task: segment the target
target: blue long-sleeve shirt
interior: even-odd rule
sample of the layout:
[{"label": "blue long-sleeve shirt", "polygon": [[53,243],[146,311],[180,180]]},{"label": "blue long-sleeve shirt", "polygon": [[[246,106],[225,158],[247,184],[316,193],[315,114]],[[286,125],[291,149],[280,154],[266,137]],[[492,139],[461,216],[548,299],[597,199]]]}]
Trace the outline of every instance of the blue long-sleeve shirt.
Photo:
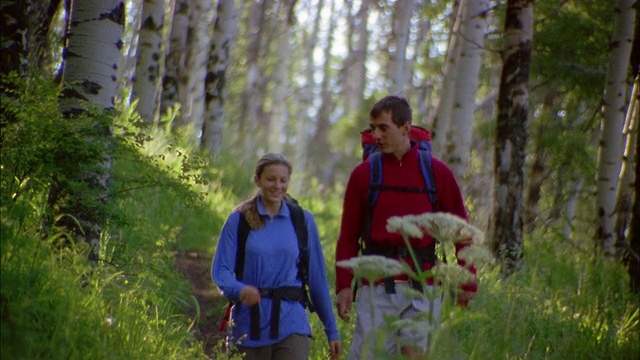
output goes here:
[{"label": "blue long-sleeve shirt", "polygon": [[[297,263],[299,252],[296,234],[290,216],[289,209],[283,200],[279,214],[271,219],[258,198],[258,212],[265,220],[265,226],[260,229],[250,231],[246,243],[244,268],[242,281],[237,280],[234,273],[236,259],[238,227],[241,214],[236,210],[228,217],[222,229],[213,261],[212,272],[213,280],[227,298],[238,304],[241,289],[248,284],[260,288],[276,288],[286,286],[301,286],[301,281],[297,278],[298,270]],[[301,303],[284,300],[281,303],[279,338],[270,339],[269,333],[271,318],[271,298],[262,297],[260,305],[260,340],[249,340],[250,328],[250,308],[240,304],[235,306],[233,317],[235,325],[233,329],[233,337],[236,341],[240,340],[242,346],[255,347],[272,345],[293,334],[312,336],[306,310]],[[326,266],[318,232],[313,215],[304,210],[308,233],[309,269],[309,295],[317,313],[324,326],[325,333],[329,341],[337,340],[339,337],[326,275]]]}]

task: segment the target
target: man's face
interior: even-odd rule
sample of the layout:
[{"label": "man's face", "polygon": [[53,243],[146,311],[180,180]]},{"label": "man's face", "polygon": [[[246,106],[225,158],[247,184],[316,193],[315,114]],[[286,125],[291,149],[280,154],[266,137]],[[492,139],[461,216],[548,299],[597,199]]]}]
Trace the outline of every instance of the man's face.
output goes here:
[{"label": "man's face", "polygon": [[410,126],[408,122],[400,126],[397,125],[393,122],[391,110],[386,112],[382,112],[377,118],[372,118],[370,121],[370,126],[372,133],[377,145],[382,152],[386,154],[395,154],[403,155],[406,150],[406,147]]}]

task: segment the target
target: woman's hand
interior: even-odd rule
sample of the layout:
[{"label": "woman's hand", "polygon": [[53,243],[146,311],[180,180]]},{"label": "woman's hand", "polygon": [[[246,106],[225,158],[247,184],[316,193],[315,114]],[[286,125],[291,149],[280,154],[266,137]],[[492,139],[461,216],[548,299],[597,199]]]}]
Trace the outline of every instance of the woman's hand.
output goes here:
[{"label": "woman's hand", "polygon": [[341,344],[340,340],[329,341],[329,348],[330,359],[333,360],[338,359],[341,354]]},{"label": "woman's hand", "polygon": [[242,304],[249,307],[253,306],[257,304],[261,301],[260,291],[255,287],[250,285],[245,285],[247,286],[243,287],[240,293],[240,300]]}]

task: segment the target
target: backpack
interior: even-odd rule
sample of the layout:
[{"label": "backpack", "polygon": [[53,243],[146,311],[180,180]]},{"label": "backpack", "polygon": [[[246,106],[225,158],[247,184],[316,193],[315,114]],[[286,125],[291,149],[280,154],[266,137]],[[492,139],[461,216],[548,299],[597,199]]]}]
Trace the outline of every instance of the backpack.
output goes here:
[{"label": "backpack", "polygon": [[412,124],[410,136],[410,140],[418,144],[421,170],[425,183],[425,189],[382,186],[382,156],[377,146],[371,130],[367,129],[361,132],[361,141],[363,152],[362,156],[364,161],[369,160],[371,164],[371,174],[367,205],[374,206],[380,190],[393,190],[424,193],[428,194],[430,201],[435,213],[437,204],[436,187],[432,167],[432,161],[431,134],[429,130]]},{"label": "backpack", "polygon": [[[397,250],[393,249],[383,248],[369,242],[373,212],[378,197],[381,190],[390,190],[406,192],[426,193],[432,205],[433,212],[437,211],[437,191],[432,166],[431,134],[429,130],[412,124],[410,135],[411,141],[418,144],[420,161],[420,168],[425,184],[425,188],[402,187],[382,185],[382,155],[377,146],[371,130],[367,129],[361,132],[361,143],[363,151],[362,157],[363,161],[369,161],[371,166],[371,173],[366,204],[365,222],[362,235],[361,250],[363,254],[379,254],[389,256],[398,256],[402,250],[406,251],[406,248]],[[419,257],[424,261],[435,262],[435,242],[430,246],[423,249]],[[385,279],[385,286],[388,293],[395,293],[392,279]],[[415,283],[414,286],[417,290],[422,285]],[[404,252],[401,257],[406,257]]]},{"label": "backpack", "polygon": [[[309,258],[308,249],[308,235],[304,211],[295,199],[289,196],[285,196],[285,202],[289,209],[292,223],[297,236],[299,252],[298,269],[297,277],[302,283],[302,287],[304,294],[302,302],[304,306],[308,307],[310,312],[314,312],[315,310],[309,296],[308,283]],[[234,271],[237,280],[242,280],[244,267],[245,257],[246,242],[251,229],[245,217],[241,212],[238,227],[236,261]],[[230,318],[230,314],[233,303],[229,302],[225,315],[220,325],[220,331],[224,330]]]}]

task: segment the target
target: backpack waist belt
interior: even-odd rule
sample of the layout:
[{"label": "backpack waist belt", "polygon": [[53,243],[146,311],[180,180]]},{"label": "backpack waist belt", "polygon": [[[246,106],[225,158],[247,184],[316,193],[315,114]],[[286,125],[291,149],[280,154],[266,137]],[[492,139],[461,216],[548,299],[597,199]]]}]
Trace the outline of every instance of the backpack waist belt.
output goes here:
[{"label": "backpack waist belt", "polygon": [[[378,244],[370,241],[365,248],[363,252],[364,255],[379,255],[396,259],[402,259],[411,258],[410,252],[406,246],[384,245]],[[426,263],[435,264],[436,260],[435,249],[435,241],[429,245],[425,247],[413,249],[417,259],[421,264],[414,264],[414,269],[423,269],[423,264]],[[385,291],[388,294],[395,294],[395,282],[393,277],[388,277],[384,279]],[[422,292],[422,284],[416,281],[410,280],[410,282],[415,290]]]},{"label": "backpack waist belt", "polygon": [[[259,289],[261,297],[268,298],[272,298],[271,311],[270,338],[275,340],[279,335],[279,322],[281,301],[286,300],[296,302],[301,302],[304,306],[306,302],[306,293],[302,287],[286,286],[285,287],[273,288],[261,288]],[[250,318],[250,340],[258,340],[260,337],[260,309],[259,304],[249,308],[251,309]]]}]

